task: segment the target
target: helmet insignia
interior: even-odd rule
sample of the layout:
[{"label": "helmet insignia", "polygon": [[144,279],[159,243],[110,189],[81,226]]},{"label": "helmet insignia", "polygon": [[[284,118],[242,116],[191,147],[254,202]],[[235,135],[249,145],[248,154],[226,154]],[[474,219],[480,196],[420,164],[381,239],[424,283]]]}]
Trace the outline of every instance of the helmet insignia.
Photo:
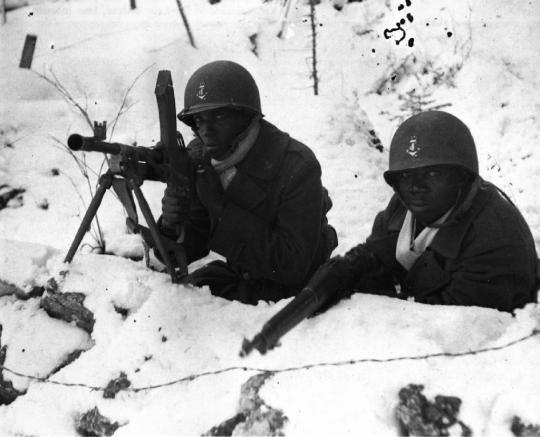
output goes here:
[{"label": "helmet insignia", "polygon": [[416,158],[421,149],[421,147],[417,145],[417,137],[413,135],[414,136],[410,136],[409,143],[410,144],[406,151],[412,158]]},{"label": "helmet insignia", "polygon": [[208,94],[205,89],[206,85],[205,82],[201,82],[198,87],[198,92],[197,90],[196,96],[201,100],[205,100]]}]

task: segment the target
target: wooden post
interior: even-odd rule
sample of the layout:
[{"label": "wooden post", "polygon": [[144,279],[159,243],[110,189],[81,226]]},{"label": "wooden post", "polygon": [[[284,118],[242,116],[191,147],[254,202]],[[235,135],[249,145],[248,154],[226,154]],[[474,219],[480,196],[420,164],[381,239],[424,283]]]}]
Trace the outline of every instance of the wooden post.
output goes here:
[{"label": "wooden post", "polygon": [[136,0],[130,0],[130,9],[132,10],[136,9]]},{"label": "wooden post", "polygon": [[188,22],[182,5],[181,0],[176,0],[178,7],[180,13],[190,41],[190,43],[192,47],[196,48],[193,36]]},{"label": "wooden post", "polygon": [[22,68],[30,69],[32,62],[35,48],[37,40],[37,36],[29,34],[27,34],[26,37],[21,58],[19,67]]}]

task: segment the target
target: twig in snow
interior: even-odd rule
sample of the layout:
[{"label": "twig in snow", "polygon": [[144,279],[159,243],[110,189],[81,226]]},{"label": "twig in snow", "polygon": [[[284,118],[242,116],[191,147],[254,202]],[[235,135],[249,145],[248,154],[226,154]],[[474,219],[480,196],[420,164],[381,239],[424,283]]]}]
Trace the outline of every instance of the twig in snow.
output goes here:
[{"label": "twig in snow", "polygon": [[93,128],[93,124],[88,114],[87,109],[82,107],[73,97],[70,92],[66,89],[54,73],[50,67],[49,72],[52,78],[49,77],[45,74],[40,73],[34,70],[31,70],[38,76],[53,86],[61,95],[67,103],[73,106],[78,109],[84,119],[91,128]]},{"label": "twig in snow", "polygon": [[[88,166],[86,159],[86,155],[83,151],[79,156],[75,155],[69,147],[57,138],[51,137],[57,144],[73,158],[86,182],[91,198],[96,193],[90,179],[89,171],[97,178],[96,186],[103,171],[105,162],[108,162],[108,158],[105,154],[97,172]],[[94,125],[91,121],[86,108],[88,107],[87,102],[88,98],[85,94],[85,103],[84,107],[76,100],[65,86],[61,82],[51,69],[49,69],[50,78],[47,74],[42,74],[34,71],[34,73],[53,86],[61,95],[67,103],[73,106],[78,110],[89,126],[93,129]],[[117,113],[112,123],[112,128],[109,136],[111,141],[116,126],[121,116],[127,112],[133,105],[127,105],[128,96],[135,85],[142,76],[151,68],[156,64],[151,64],[138,74],[129,86],[124,94],[123,98]],[[93,223],[90,229],[90,233],[97,246],[88,245],[94,250],[99,248],[101,252],[105,252],[105,243],[102,230],[96,213]],[[68,177],[80,198],[84,207],[87,208],[86,204],[77,186],[72,179]]]}]

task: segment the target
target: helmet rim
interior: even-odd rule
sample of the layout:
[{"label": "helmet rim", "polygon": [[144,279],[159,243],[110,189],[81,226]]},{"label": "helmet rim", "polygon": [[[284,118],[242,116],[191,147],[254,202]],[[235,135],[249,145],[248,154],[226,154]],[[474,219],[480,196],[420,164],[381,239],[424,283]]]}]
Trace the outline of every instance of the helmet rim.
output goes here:
[{"label": "helmet rim", "polygon": [[217,103],[213,104],[209,103],[210,104],[200,104],[194,105],[189,108],[184,108],[177,116],[178,119],[189,126],[194,127],[193,116],[200,113],[216,109],[223,108],[228,108],[241,111],[247,112],[259,115],[264,118],[264,114],[254,110],[254,109],[247,105],[234,103],[222,104]]}]

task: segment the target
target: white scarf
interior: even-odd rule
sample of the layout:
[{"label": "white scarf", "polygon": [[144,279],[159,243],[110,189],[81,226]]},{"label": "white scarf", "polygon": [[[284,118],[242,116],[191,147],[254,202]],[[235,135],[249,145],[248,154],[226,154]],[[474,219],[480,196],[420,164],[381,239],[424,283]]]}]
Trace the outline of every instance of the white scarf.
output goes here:
[{"label": "white scarf", "polygon": [[440,229],[440,225],[444,223],[455,207],[451,207],[446,213],[430,226],[426,226],[415,239],[414,236],[416,225],[416,220],[409,209],[407,211],[403,224],[398,237],[395,256],[398,262],[408,271],[409,271],[418,258],[424,253],[426,249],[431,243]]},{"label": "white scarf", "polygon": [[260,116],[255,116],[244,132],[239,135],[235,142],[234,150],[232,154],[223,160],[219,161],[211,158],[211,162],[214,168],[219,175],[224,190],[226,190],[232,180],[237,173],[236,164],[243,160],[256,141],[260,130]]}]

